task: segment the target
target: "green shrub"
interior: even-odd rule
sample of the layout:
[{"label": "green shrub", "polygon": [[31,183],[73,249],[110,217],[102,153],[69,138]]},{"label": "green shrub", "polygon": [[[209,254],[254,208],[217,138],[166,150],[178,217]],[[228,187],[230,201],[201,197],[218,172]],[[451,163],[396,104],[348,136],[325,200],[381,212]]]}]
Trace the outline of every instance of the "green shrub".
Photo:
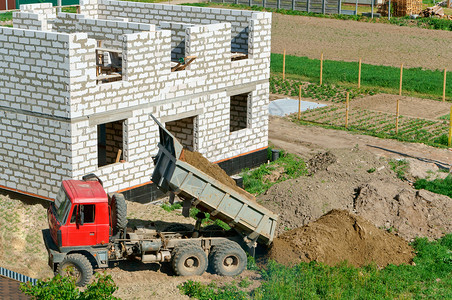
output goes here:
[{"label": "green shrub", "polygon": [[405,174],[408,169],[409,165],[408,161],[407,161],[403,159],[392,159],[388,161],[388,162],[392,170],[396,173],[397,177],[401,179],[405,179]]},{"label": "green shrub", "polygon": [[248,295],[244,292],[237,288],[237,286],[230,284],[223,285],[220,289],[214,282],[208,285],[204,285],[198,282],[188,280],[188,281],[178,286],[182,293],[187,296],[202,300],[216,300],[225,299],[223,300],[235,299],[242,300],[249,299]]},{"label": "green shrub", "polygon": [[118,289],[110,275],[96,273],[94,278],[97,278],[82,291],[77,288],[75,284],[75,279],[71,277],[64,277],[57,275],[49,280],[38,280],[37,284],[33,285],[29,282],[26,284],[21,284],[20,288],[23,293],[37,300],[51,300],[55,299],[76,300],[97,300],[110,299],[108,300],[119,299],[111,295]]},{"label": "green shrub", "polygon": [[445,195],[451,197],[452,197],[452,176],[448,175],[445,179],[437,179],[430,181],[429,181],[425,179],[419,179],[415,182],[414,187],[417,189],[423,189],[439,194]]},{"label": "green shrub", "polygon": [[[307,171],[305,163],[302,159],[295,155],[288,153],[281,152],[279,159],[268,164],[263,164],[259,167],[253,170],[245,169],[242,173],[244,189],[253,194],[261,194],[268,190],[272,185],[292,178],[296,178],[307,174]],[[275,181],[266,180],[265,177],[272,174],[272,172],[281,172],[280,177]]]}]

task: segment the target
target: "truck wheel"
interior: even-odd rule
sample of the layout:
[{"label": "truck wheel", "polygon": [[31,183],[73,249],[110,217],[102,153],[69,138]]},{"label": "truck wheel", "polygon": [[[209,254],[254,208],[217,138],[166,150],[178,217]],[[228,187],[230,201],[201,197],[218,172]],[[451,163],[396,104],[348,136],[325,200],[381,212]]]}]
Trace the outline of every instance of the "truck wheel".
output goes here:
[{"label": "truck wheel", "polygon": [[181,276],[202,275],[206,271],[208,263],[207,257],[205,253],[202,248],[196,245],[190,244],[185,244],[187,245],[182,245],[175,249],[173,254],[172,265],[174,270],[177,275]]},{"label": "truck wheel", "polygon": [[113,220],[112,222],[115,229],[120,230],[126,228],[128,222],[127,219],[127,206],[123,194],[118,193],[114,193],[112,197],[111,202],[111,206],[112,210]]},{"label": "truck wheel", "polygon": [[235,242],[228,243],[223,243],[217,246],[212,254],[212,267],[215,273],[224,276],[235,276],[243,272],[246,267],[247,263],[247,257],[245,251]]},{"label": "truck wheel", "polygon": [[57,274],[63,276],[67,276],[74,277],[76,285],[81,287],[86,285],[90,280],[93,273],[92,265],[89,261],[84,255],[75,253],[76,254],[71,254],[67,255],[64,259],[58,266],[57,270]]}]

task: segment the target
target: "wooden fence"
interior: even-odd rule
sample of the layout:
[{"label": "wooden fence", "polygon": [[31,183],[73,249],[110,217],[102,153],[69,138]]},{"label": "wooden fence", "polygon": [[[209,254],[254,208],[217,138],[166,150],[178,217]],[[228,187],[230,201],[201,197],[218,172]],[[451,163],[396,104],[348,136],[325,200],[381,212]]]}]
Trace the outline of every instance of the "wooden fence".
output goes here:
[{"label": "wooden fence", "polygon": [[341,0],[209,0],[209,2],[223,3],[240,4],[251,6],[255,5],[268,8],[284,9],[318,13],[337,14],[341,14]]}]

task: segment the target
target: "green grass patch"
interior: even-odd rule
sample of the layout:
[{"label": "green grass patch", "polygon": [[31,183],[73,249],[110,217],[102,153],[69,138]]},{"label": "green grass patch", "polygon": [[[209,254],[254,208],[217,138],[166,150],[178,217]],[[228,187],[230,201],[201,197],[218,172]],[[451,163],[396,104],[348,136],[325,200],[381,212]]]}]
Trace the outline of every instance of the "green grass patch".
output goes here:
[{"label": "green grass patch", "polygon": [[282,81],[282,77],[271,73],[270,80],[270,92],[276,94],[282,94],[290,96],[298,96],[300,92],[299,87],[301,84],[301,98],[310,98],[318,100],[336,103],[345,102],[346,98],[346,93],[349,92],[350,100],[360,96],[369,95],[374,95],[380,91],[376,89],[372,89],[349,87],[333,84],[323,84],[321,85],[291,78],[287,78]]},{"label": "green grass patch", "polygon": [[437,179],[430,181],[429,181],[425,179],[419,179],[415,182],[414,187],[417,189],[423,189],[439,194],[445,195],[451,197],[452,197],[452,176],[450,175],[443,179]]},{"label": "green grass patch", "polygon": [[439,119],[444,120],[450,120],[450,114],[449,114],[439,117]]},{"label": "green grass patch", "polygon": [[12,19],[12,12],[7,12],[3,13],[0,13],[0,21],[11,21]]},{"label": "green grass patch", "polygon": [[[283,152],[278,160],[275,161],[268,164],[264,164],[254,170],[245,169],[242,173],[244,189],[253,194],[261,194],[268,190],[272,185],[292,178],[296,178],[307,174],[307,169],[304,161],[299,157],[293,154]],[[274,178],[271,176],[277,176]]]},{"label": "green grass patch", "polygon": [[[430,95],[437,99],[442,98],[444,73],[440,70],[435,71],[418,68],[410,68],[403,71],[403,92]],[[385,66],[381,66],[366,64],[362,64],[361,83],[363,87],[374,89],[384,89],[397,95],[399,88],[400,68]],[[348,83],[357,84],[358,80],[358,62],[349,62],[328,60],[324,60],[323,69],[323,83],[328,84],[333,84]],[[301,79],[306,79],[311,82],[319,82],[320,74],[320,59],[310,59],[306,57],[301,57],[286,55],[286,74],[298,76]],[[275,74],[282,74],[283,58],[283,54],[271,53],[271,72]],[[452,93],[452,76],[448,76],[446,87],[446,97],[451,97]]]},{"label": "green grass patch", "polygon": [[161,205],[162,209],[164,209],[166,211],[170,212],[175,210],[178,209],[182,208],[182,204],[181,202],[177,202],[169,205],[165,203]]},{"label": "green grass patch", "polygon": [[398,266],[390,265],[383,269],[373,264],[360,268],[355,268],[345,263],[332,267],[317,262],[301,263],[293,267],[287,267],[271,261],[265,268],[260,270],[262,277],[260,287],[251,292],[247,292],[240,288],[240,283],[219,288],[216,284],[205,285],[191,281],[179,286],[182,293],[198,299],[249,299],[405,299],[452,299],[452,234],[448,234],[440,240],[430,242],[426,238],[418,239],[412,244],[417,254],[414,260],[415,265],[402,265]]},{"label": "green grass patch", "polygon": [[398,178],[403,179],[405,178],[405,175],[408,169],[409,165],[408,161],[407,161],[403,159],[392,159],[388,162],[391,168],[396,174]]}]

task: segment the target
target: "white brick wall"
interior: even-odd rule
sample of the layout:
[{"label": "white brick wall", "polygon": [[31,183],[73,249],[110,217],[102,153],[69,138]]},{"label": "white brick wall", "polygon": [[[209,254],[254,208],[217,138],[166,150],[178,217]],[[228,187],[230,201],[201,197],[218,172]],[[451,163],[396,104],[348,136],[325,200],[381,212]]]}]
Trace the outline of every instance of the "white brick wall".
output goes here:
[{"label": "white brick wall", "polygon": [[[223,160],[267,146],[271,14],[255,12],[104,0],[82,0],[82,15],[60,13],[52,18],[49,11],[44,12],[41,5],[20,12],[20,28],[27,21],[45,20],[51,29],[62,33],[44,32],[43,27],[33,30],[0,28],[0,130],[0,141],[12,139],[12,143],[2,143],[0,150],[0,185],[21,190],[28,190],[46,197],[53,197],[62,178],[79,178],[85,174],[93,172],[103,179],[107,191],[111,192],[149,182],[153,168],[152,156],[157,152],[158,134],[157,128],[150,116],[151,112],[159,119],[172,119],[193,118],[193,147],[212,161]],[[97,125],[124,119],[123,148],[125,161],[98,168]],[[103,40],[106,45],[122,51],[122,81],[96,84],[96,63],[95,56],[96,40]],[[230,133],[230,95],[250,93],[247,109],[247,127]],[[170,72],[171,56],[183,48],[185,55],[197,55],[196,60],[184,71]],[[231,44],[238,49],[249,53],[249,59],[231,61]],[[131,22],[114,20],[110,18],[126,18]],[[10,151],[18,144],[18,152]],[[30,153],[30,145],[36,148]]]}]

